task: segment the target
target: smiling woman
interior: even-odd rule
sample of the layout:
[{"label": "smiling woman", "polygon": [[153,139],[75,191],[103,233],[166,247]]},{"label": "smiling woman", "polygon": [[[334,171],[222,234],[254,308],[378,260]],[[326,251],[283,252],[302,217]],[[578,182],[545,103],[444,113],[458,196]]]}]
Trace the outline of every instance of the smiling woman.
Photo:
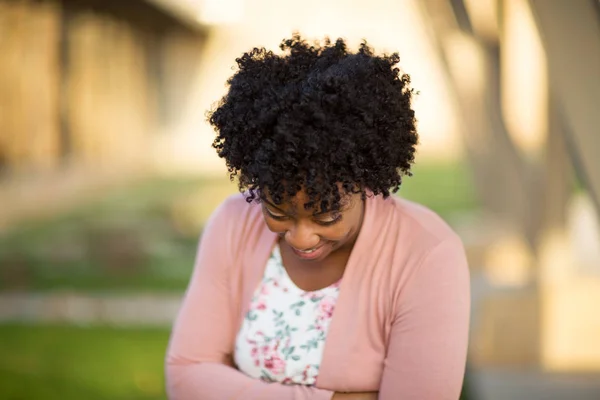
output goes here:
[{"label": "smiling woman", "polygon": [[[262,208],[267,227],[279,236],[279,245],[286,271],[297,286],[307,291],[320,289],[338,281],[342,276],[349,257],[361,227],[364,213],[364,204],[359,194],[347,194],[339,209],[334,211],[308,209],[304,206],[309,202],[304,190],[299,192],[293,197],[278,206],[274,204],[267,192],[262,202]],[[310,261],[310,268],[305,267]]]},{"label": "smiling woman", "polygon": [[418,139],[411,102],[410,78],[397,69],[398,54],[376,56],[366,42],[353,54],[342,40],[312,45],[296,36],[281,43],[282,56],[258,47],[237,59],[239,69],[229,81],[229,91],[209,117],[218,134],[213,146],[226,161],[232,178],[237,176],[242,193],[226,200],[211,217],[200,243],[194,273],[173,332],[167,358],[167,386],[170,399],[357,400],[363,399],[458,400],[465,368],[469,314],[469,276],[463,247],[459,238],[439,216],[422,206],[390,196],[410,172]]}]

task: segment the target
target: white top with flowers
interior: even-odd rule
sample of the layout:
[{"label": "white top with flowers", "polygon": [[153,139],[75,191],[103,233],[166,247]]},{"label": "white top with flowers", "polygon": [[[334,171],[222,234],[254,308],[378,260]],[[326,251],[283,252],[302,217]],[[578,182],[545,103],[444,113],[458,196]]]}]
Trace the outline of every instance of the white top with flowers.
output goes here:
[{"label": "white top with flowers", "polygon": [[236,340],[234,359],[238,369],[251,377],[271,382],[290,384],[314,385],[317,379],[327,333],[339,292],[340,281],[328,287],[312,292],[303,291],[292,282],[283,265],[279,246],[275,246],[266,266],[263,278],[256,290]]}]

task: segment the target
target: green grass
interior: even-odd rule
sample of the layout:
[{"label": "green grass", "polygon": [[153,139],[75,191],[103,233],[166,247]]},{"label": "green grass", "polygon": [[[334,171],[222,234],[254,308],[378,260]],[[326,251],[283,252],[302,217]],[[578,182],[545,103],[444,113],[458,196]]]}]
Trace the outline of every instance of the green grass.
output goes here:
[{"label": "green grass", "polygon": [[433,164],[415,165],[412,177],[406,177],[398,194],[402,197],[409,199],[427,206],[438,213],[444,218],[451,221],[465,213],[472,212],[478,209],[479,205],[475,193],[468,165],[460,163],[441,163]]},{"label": "green grass", "polygon": [[[0,289],[49,290],[53,289],[126,291],[139,290],[179,291],[185,288],[191,271],[201,227],[211,212],[227,195],[236,191],[236,186],[225,179],[216,180],[198,179],[154,179],[109,192],[93,201],[52,219],[24,224],[0,237]],[[415,167],[413,177],[406,178],[398,195],[426,205],[451,222],[463,213],[475,210],[477,206],[467,168],[461,164],[423,164]]]},{"label": "green grass", "polygon": [[165,399],[163,361],[168,339],[168,331],[156,329],[120,329],[104,327],[87,328],[68,326],[46,326],[0,325],[0,398],[8,400],[64,400],[73,399],[150,400]]},{"label": "green grass", "polygon": [[237,189],[228,180],[184,179],[178,180],[152,180],[109,192],[92,202],[47,220],[25,223],[0,237],[0,290],[12,289],[37,290],[60,289],[87,290],[182,290],[189,277],[202,224],[221,200]]}]

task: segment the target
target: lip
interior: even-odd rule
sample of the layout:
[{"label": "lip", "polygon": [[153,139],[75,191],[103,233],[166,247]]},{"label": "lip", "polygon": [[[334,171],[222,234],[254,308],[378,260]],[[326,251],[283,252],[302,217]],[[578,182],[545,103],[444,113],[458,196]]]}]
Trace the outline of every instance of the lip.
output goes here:
[{"label": "lip", "polygon": [[295,248],[290,246],[295,255],[300,258],[306,260],[313,260],[319,258],[325,251],[325,244],[321,244],[323,245],[318,246],[315,250],[309,253],[302,252],[299,250]]}]

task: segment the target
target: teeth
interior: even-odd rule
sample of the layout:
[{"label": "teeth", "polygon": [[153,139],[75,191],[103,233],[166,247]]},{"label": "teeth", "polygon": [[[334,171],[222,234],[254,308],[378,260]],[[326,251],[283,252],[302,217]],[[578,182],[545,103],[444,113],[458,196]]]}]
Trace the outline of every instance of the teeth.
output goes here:
[{"label": "teeth", "polygon": [[309,250],[305,250],[307,251],[301,250],[299,250],[300,252],[304,254],[308,254],[312,253],[317,249],[313,249]]}]

